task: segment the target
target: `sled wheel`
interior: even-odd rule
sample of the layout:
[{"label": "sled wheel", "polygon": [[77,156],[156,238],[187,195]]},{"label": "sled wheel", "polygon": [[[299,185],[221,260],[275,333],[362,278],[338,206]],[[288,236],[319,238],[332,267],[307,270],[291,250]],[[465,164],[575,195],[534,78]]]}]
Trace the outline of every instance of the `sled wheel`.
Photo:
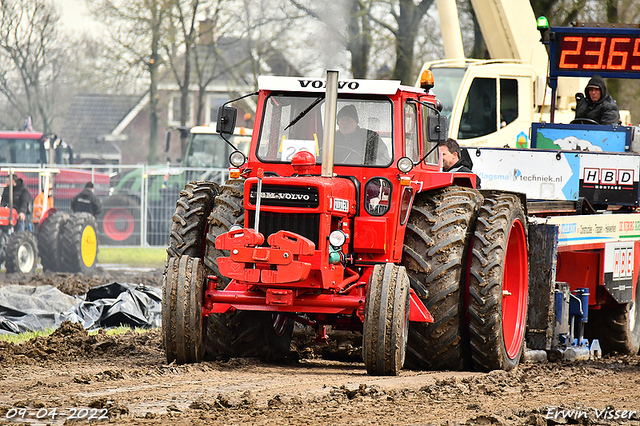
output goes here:
[{"label": "sled wheel", "polygon": [[71,215],[67,221],[63,224],[60,239],[61,259],[62,263],[61,266],[63,271],[68,272],[88,274],[93,272],[97,263],[98,245],[96,232],[97,226],[96,219],[89,213],[79,212]]},{"label": "sled wheel", "polygon": [[636,283],[635,296],[635,302],[618,305],[614,307],[604,307],[599,310],[590,310],[589,317],[585,329],[585,337],[590,339],[598,338],[604,354],[615,352],[633,355],[637,354],[640,349],[640,280]]},{"label": "sled wheel", "polygon": [[204,337],[206,333],[203,329],[202,304],[204,296],[204,288],[205,274],[201,259],[184,255],[182,256],[169,258],[166,272],[163,277],[162,320],[163,342],[168,363],[175,361],[180,364],[201,362],[204,355]]},{"label": "sled wheel", "polygon": [[199,181],[188,183],[180,193],[173,216],[170,234],[170,242],[167,252],[170,257],[178,257],[185,254],[194,257],[202,258],[204,254],[207,220],[212,209],[214,200],[218,193],[218,185],[212,182]]},{"label": "sled wheel", "polygon": [[60,240],[61,231],[64,224],[69,218],[69,214],[59,211],[55,211],[48,215],[39,227],[38,236],[38,249],[41,259],[41,263],[45,272],[48,271],[57,272],[62,271],[61,249]]},{"label": "sled wheel", "polygon": [[111,245],[130,245],[134,246],[140,244],[140,205],[134,198],[124,196],[114,195],[105,199],[103,208],[101,240],[104,244]]},{"label": "sled wheel", "polygon": [[215,239],[220,235],[227,232],[234,225],[244,226],[244,217],[243,196],[244,180],[234,179],[229,179],[221,188],[220,193],[215,199],[208,221],[209,225],[206,238],[206,245],[204,262],[206,268],[219,278],[220,285],[225,286],[229,283],[229,279],[221,275],[217,266],[217,258],[222,256],[227,257],[230,255],[228,251],[219,250],[215,248]]},{"label": "sled wheel", "polygon": [[485,201],[479,213],[473,241],[473,247],[470,262],[468,318],[472,359],[476,369],[486,371],[498,369],[509,370],[517,366],[524,344],[528,295],[528,265],[526,223],[524,212],[519,198],[512,194],[484,193]]},{"label": "sled wheel", "polygon": [[369,280],[366,296],[363,337],[363,357],[369,375],[397,375],[404,365],[408,333],[409,319],[409,291],[410,283],[404,267],[388,263],[384,265],[376,265]]},{"label": "sled wheel", "polygon": [[402,263],[405,267],[412,287],[436,321],[432,324],[413,322],[409,323],[409,336],[405,367],[413,369],[449,370],[462,370],[466,365],[468,357],[463,346],[466,336],[464,293],[463,288],[465,259],[469,250],[472,228],[478,209],[482,202],[482,197],[476,190],[453,186],[416,196],[406,228]]},{"label": "sled wheel", "polygon": [[28,231],[20,231],[14,233],[10,236],[9,241],[5,250],[6,257],[5,262],[7,273],[18,273],[28,277],[34,273],[37,265],[38,252],[37,245],[34,235]]},{"label": "sled wheel", "polygon": [[226,359],[236,357],[257,357],[268,362],[275,362],[284,361],[289,355],[294,323],[294,321],[284,314],[276,314],[268,312],[244,311],[237,310],[223,314],[213,314],[209,316],[207,331],[206,348],[206,357],[212,359]]}]

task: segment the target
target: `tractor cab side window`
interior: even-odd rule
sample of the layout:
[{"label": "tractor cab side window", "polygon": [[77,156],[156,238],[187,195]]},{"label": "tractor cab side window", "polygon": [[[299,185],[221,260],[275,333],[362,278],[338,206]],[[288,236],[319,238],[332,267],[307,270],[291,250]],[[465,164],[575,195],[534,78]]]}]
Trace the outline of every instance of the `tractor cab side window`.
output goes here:
[{"label": "tractor cab side window", "polygon": [[436,115],[436,112],[429,108],[422,106],[423,126],[422,132],[423,148],[423,155],[429,154],[425,158],[424,162],[430,164],[438,164],[439,160],[438,156],[440,152],[436,148],[438,142],[432,141],[428,141],[427,135],[428,131],[428,122],[427,117],[430,115]]},{"label": "tractor cab side window", "polygon": [[495,78],[475,78],[471,85],[465,102],[461,119],[457,138],[464,140],[484,136],[497,131],[497,90]]},{"label": "tractor cab side window", "polygon": [[420,160],[420,154],[418,142],[417,112],[415,103],[405,103],[404,110],[404,124],[405,146],[405,155],[413,160],[414,162]]}]

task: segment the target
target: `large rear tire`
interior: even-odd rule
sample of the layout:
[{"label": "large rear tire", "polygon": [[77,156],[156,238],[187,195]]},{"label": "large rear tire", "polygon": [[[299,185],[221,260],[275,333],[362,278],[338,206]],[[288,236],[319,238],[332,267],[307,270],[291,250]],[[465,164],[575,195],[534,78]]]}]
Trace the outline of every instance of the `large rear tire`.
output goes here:
[{"label": "large rear tire", "polygon": [[618,305],[614,307],[604,307],[599,310],[590,310],[589,317],[585,329],[585,336],[589,339],[599,339],[602,350],[604,354],[615,352],[632,355],[637,354],[640,349],[640,280],[636,285],[635,304],[634,302]]},{"label": "large rear tire", "polygon": [[62,228],[69,218],[69,214],[61,211],[55,211],[48,215],[46,219],[40,224],[38,235],[38,249],[40,254],[42,267],[44,271],[58,272],[62,271],[61,248],[60,237]]},{"label": "large rear tire", "polygon": [[94,271],[97,263],[98,248],[97,233],[97,223],[93,215],[83,212],[78,212],[72,214],[67,221],[63,224],[60,238],[61,260],[61,269],[66,272],[89,274]]},{"label": "large rear tire", "polygon": [[213,207],[214,200],[218,193],[218,184],[211,182],[197,181],[187,183],[184,189],[180,192],[180,196],[177,202],[170,233],[170,242],[167,252],[170,257],[177,257],[184,255],[201,258],[204,256],[205,242],[207,227],[207,221]]},{"label": "large rear tire", "polygon": [[205,276],[203,264],[201,259],[185,255],[180,257],[173,257],[169,258],[166,272],[163,277],[162,320],[163,342],[168,363],[175,362],[180,364],[201,362],[204,355],[204,339],[206,332],[203,327],[202,306],[204,295],[204,286]]},{"label": "large rear tire", "polygon": [[269,362],[283,361],[289,356],[294,321],[283,314],[276,314],[268,312],[254,311],[236,311],[227,313],[210,315],[207,330],[206,349],[207,357],[213,359],[241,357],[257,357]]},{"label": "large rear tire", "polygon": [[369,375],[397,375],[404,365],[408,335],[409,317],[409,293],[410,283],[404,267],[388,263],[375,266],[367,287],[363,334],[363,358]]},{"label": "large rear tire", "polygon": [[216,197],[208,220],[209,226],[206,238],[206,246],[204,262],[206,267],[218,277],[221,284],[225,285],[229,283],[229,279],[220,274],[217,264],[217,258],[222,256],[227,257],[230,255],[228,251],[219,250],[215,248],[215,239],[220,235],[227,232],[233,225],[244,226],[244,217],[243,196],[244,180],[236,179],[230,179],[221,187],[220,194]]},{"label": "large rear tire", "polygon": [[449,370],[460,370],[466,367],[468,359],[465,349],[466,334],[464,284],[466,259],[473,226],[478,209],[482,202],[482,197],[478,191],[468,188],[452,186],[417,196],[412,207],[405,234],[402,264],[406,268],[412,287],[435,319],[433,324],[413,322],[409,324],[409,336],[405,366],[412,369]]},{"label": "large rear tire", "polygon": [[528,296],[528,258],[525,214],[519,198],[513,194],[495,193],[484,193],[485,199],[478,216],[473,242],[473,248],[470,261],[468,314],[470,343],[473,363],[476,369],[486,371],[499,369],[510,370],[518,365],[524,344]]},{"label": "large rear tire", "polygon": [[10,235],[5,252],[5,264],[7,273],[18,273],[26,277],[32,276],[36,269],[38,257],[38,253],[36,240],[33,234],[28,231],[19,231]]},{"label": "large rear tire", "polygon": [[141,232],[140,223],[140,203],[133,197],[118,195],[113,195],[103,200],[101,228],[100,240],[102,244],[108,245],[125,246],[129,245],[134,246],[140,245]]}]

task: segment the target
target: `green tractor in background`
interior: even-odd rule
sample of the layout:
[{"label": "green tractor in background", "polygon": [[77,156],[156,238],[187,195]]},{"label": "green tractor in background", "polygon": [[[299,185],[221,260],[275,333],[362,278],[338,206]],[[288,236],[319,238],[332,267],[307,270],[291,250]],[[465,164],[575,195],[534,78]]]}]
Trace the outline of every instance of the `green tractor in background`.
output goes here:
[{"label": "green tractor in background", "polygon": [[[142,236],[146,235],[146,244],[164,246],[169,245],[169,232],[177,200],[186,183],[193,180],[205,180],[223,183],[227,179],[228,159],[233,149],[217,134],[215,126],[196,126],[189,129],[181,128],[177,130],[189,133],[189,142],[185,157],[177,168],[169,165],[145,166],[134,169],[125,174],[111,190],[109,196],[101,200],[103,206],[100,224],[100,242],[105,245],[136,246],[142,243]],[[241,152],[247,153],[251,138],[251,129],[238,127],[230,140]],[[167,137],[167,149],[171,138]],[[141,212],[145,212],[145,222]]]}]

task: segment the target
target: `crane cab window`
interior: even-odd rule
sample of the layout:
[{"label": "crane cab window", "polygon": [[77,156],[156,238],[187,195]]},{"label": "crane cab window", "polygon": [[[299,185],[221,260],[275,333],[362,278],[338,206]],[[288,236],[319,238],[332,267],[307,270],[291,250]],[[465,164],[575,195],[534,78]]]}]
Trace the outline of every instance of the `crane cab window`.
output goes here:
[{"label": "crane cab window", "polygon": [[475,78],[472,83],[465,101],[457,138],[460,139],[469,139],[484,136],[497,131],[497,83],[495,78]]},{"label": "crane cab window", "polygon": [[504,127],[514,121],[518,118],[518,81],[515,79],[508,79],[500,78],[500,117],[501,127]]}]

